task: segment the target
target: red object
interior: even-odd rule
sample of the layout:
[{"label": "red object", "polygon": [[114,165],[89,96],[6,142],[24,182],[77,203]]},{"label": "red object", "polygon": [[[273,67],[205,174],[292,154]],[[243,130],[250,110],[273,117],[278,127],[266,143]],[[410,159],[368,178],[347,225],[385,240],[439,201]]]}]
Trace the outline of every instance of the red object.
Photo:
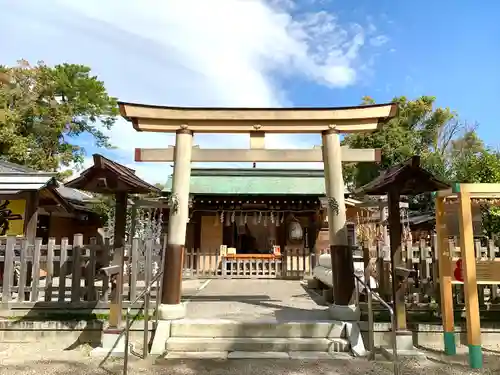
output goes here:
[{"label": "red object", "polygon": [[456,261],[456,267],[454,271],[454,278],[458,281],[462,282],[464,281],[463,276],[462,263],[462,259],[460,259]]}]

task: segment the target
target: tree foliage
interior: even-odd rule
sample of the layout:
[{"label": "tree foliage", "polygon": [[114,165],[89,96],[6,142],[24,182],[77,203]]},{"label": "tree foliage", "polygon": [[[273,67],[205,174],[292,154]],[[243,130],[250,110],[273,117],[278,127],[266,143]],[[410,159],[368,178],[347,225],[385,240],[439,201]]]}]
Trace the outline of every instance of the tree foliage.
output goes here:
[{"label": "tree foliage", "polygon": [[75,138],[83,134],[90,135],[97,147],[111,147],[108,137],[103,133],[103,129],[110,129],[115,122],[118,111],[116,99],[108,95],[103,82],[91,74],[91,70],[88,66],[73,64],[63,64],[50,67],[41,62],[34,66],[25,61],[20,61],[18,65],[13,67],[0,67],[0,71],[4,77],[0,82],[0,157],[6,160],[31,167],[38,170],[55,172],[72,164],[81,165],[86,151],[74,142]]},{"label": "tree foliage", "polygon": [[[476,133],[476,126],[471,126],[465,122],[461,121],[457,114],[448,108],[435,107],[435,97],[423,96],[413,100],[409,100],[405,97],[394,98],[393,102],[397,103],[399,108],[398,115],[392,119],[381,129],[369,134],[351,134],[344,137],[343,144],[353,148],[382,148],[382,159],[380,164],[370,163],[360,163],[348,166],[346,171],[346,175],[352,185],[359,187],[370,181],[382,171],[404,161],[414,155],[420,155],[424,167],[443,180],[451,182],[500,182],[500,154],[495,150],[488,148]],[[373,104],[374,100],[366,96],[363,100],[363,104]]]},{"label": "tree foliage", "polygon": [[[395,97],[393,102],[398,104],[399,111],[396,117],[392,119],[381,129],[369,134],[350,134],[344,138],[343,144],[353,148],[382,148],[382,159],[380,164],[370,163],[359,163],[345,166],[345,175],[348,183],[354,187],[362,186],[377,176],[381,171],[402,162],[414,155],[420,155],[423,166],[439,178],[447,182],[480,183],[500,183],[500,152],[485,145],[476,132],[477,125],[471,126],[460,119],[456,113],[447,108],[435,107],[435,97],[423,96],[411,101],[404,97]],[[483,226],[488,235],[492,233],[500,233],[500,209],[485,205],[482,210],[483,216]],[[410,202],[410,207],[422,211],[432,209],[434,200],[428,194],[413,198]],[[365,97],[362,104],[374,104],[373,98]]]}]

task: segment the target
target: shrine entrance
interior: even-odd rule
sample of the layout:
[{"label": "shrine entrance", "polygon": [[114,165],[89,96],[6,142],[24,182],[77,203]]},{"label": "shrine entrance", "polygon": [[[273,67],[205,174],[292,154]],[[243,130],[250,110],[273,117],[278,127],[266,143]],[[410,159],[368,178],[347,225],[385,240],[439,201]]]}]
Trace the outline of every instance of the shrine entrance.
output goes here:
[{"label": "shrine entrance", "polygon": [[[340,133],[369,132],[379,129],[385,121],[396,115],[397,104],[388,104],[335,108],[293,108],[263,109],[189,108],[154,106],[120,102],[121,115],[132,124],[137,131],[176,133],[176,146],[160,149],[135,149],[135,160],[139,162],[174,162],[168,229],[168,241],[165,257],[161,302],[159,313],[161,319],[177,319],[185,316],[185,308],[181,303],[181,289],[184,249],[186,238],[186,227],[188,220],[191,162],[324,162],[325,186],[333,277],[333,292],[336,305],[344,306],[348,304],[354,289],[352,250],[348,244],[348,236],[346,224],[345,189],[342,173],[342,162],[380,162],[380,149],[352,149],[340,146]],[[322,147],[302,150],[265,149],[265,133],[322,133]],[[248,133],[250,137],[250,149],[201,149],[193,146],[193,133]]]}]

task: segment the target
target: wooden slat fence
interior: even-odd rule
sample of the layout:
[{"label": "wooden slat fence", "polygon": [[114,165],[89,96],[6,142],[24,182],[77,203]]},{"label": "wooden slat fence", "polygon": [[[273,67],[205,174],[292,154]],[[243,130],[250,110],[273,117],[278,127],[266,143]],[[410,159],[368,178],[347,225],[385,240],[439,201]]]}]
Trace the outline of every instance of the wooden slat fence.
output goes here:
[{"label": "wooden slat fence", "polygon": [[[52,237],[45,245],[41,239],[36,239],[34,244],[29,244],[26,239],[11,237],[0,237],[0,303],[5,304],[62,303],[66,305],[84,302],[98,302],[105,305],[109,302],[109,279],[98,272],[99,268],[108,264],[112,257],[109,242],[99,244],[92,238],[87,245],[83,243],[83,236],[78,234],[70,241],[65,237],[58,244]],[[319,250],[287,248],[283,249],[280,257],[263,256],[242,258],[221,256],[219,250],[201,249],[187,249],[185,253],[184,278],[228,278],[272,278],[299,279],[311,276],[321,254],[329,253],[329,249]],[[416,270],[418,276],[408,289],[408,301],[422,303],[439,300],[438,269],[435,247],[436,240],[433,236],[429,241],[422,240],[416,243],[404,243],[402,247],[403,259],[407,266]],[[152,276],[162,265],[161,255],[164,243],[145,242],[135,238],[125,248],[125,270],[123,299],[125,304],[134,299],[145,287],[146,274]],[[353,254],[358,261],[374,259],[378,262],[379,269],[387,280],[381,283],[381,291],[390,294],[389,266],[390,262],[388,247],[379,242],[376,246],[365,247]],[[477,260],[499,260],[499,249],[489,240],[484,247],[478,239],[475,243]],[[497,285],[479,285],[480,303],[496,303],[499,294]],[[461,254],[457,239],[450,239],[449,244],[452,260],[457,260]],[[458,284],[454,286],[456,302],[463,303],[463,286]],[[151,251],[152,262],[146,262],[146,251]],[[153,299],[157,291],[153,286]]]},{"label": "wooden slat fence", "polygon": [[270,255],[250,255],[247,257],[240,257],[222,256],[218,249],[214,250],[200,249],[195,250],[191,249],[186,250],[184,258],[184,278],[247,278],[251,279],[258,278],[285,278],[300,279],[312,275],[313,268],[317,265],[320,254],[329,253],[329,249],[314,251],[307,249],[299,249],[287,248],[282,252],[281,256],[274,257]]},{"label": "wooden slat fence", "polygon": [[[26,239],[12,237],[0,238],[0,271],[1,295],[0,300],[2,304],[15,302],[20,303],[27,302],[34,303],[38,302],[77,303],[84,301],[90,302],[94,301],[109,302],[109,278],[98,272],[101,267],[109,264],[112,258],[111,247],[107,241],[103,244],[97,244],[96,239],[91,239],[89,244],[83,244],[83,235],[76,234],[71,245],[68,238],[62,238],[60,244],[56,244],[55,239],[50,238],[47,244],[42,244],[42,239],[37,238],[34,244],[29,244]],[[133,239],[132,244],[125,247],[125,265],[126,263],[124,294],[122,299],[126,302],[132,300],[146,287],[144,282],[146,273],[152,273],[152,264],[145,261],[145,251],[147,244],[137,239]],[[153,245],[151,240],[151,252],[160,254],[161,244]],[[160,255],[152,255],[153,263],[161,264]]]},{"label": "wooden slat fence", "polygon": [[[414,243],[404,242],[401,247],[403,260],[407,268],[414,269],[417,276],[412,284],[408,285],[408,302],[418,303],[434,301],[438,302],[440,297],[438,263],[436,248],[438,239],[434,235],[428,240],[423,239]],[[377,260],[377,274],[382,275],[380,289],[381,294],[389,298],[391,294],[390,285],[390,248],[379,241],[375,246],[364,247],[363,252],[366,264],[366,258]],[[500,262],[500,249],[494,245],[493,240],[483,240],[475,239],[475,246],[476,258],[477,262],[495,260]],[[497,303],[499,294],[498,285],[478,285],[480,304]],[[450,238],[447,243],[452,262],[456,262],[461,256],[458,238]],[[459,283],[454,283],[454,296],[457,304],[463,304],[463,285]]]}]

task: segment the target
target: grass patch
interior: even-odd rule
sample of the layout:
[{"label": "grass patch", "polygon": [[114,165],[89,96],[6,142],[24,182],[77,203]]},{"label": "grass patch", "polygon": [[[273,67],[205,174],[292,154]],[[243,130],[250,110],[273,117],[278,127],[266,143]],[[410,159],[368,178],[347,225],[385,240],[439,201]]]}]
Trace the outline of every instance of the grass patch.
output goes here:
[{"label": "grass patch", "polygon": [[[8,320],[15,321],[19,321],[23,320],[28,321],[97,321],[105,321],[109,320],[109,313],[82,313],[77,311],[73,312],[61,311],[63,312],[38,312],[34,314],[28,314],[25,316],[11,316],[7,317]],[[142,311],[141,311],[132,316],[133,321],[140,320],[144,320],[144,315]],[[122,319],[124,322],[126,318],[126,314],[122,314]],[[150,314],[150,320],[152,317]]]},{"label": "grass patch", "polygon": [[[427,323],[442,324],[442,318],[439,312],[435,310],[430,309],[428,310],[407,310],[407,323]],[[487,322],[500,323],[500,315],[498,311],[480,311],[480,318],[481,322]],[[390,323],[390,315],[388,311],[379,311],[374,311],[374,321],[380,323]],[[454,319],[455,323],[466,322],[465,311],[457,310],[454,313]],[[364,310],[361,315],[361,320],[368,321],[368,314]]]}]

